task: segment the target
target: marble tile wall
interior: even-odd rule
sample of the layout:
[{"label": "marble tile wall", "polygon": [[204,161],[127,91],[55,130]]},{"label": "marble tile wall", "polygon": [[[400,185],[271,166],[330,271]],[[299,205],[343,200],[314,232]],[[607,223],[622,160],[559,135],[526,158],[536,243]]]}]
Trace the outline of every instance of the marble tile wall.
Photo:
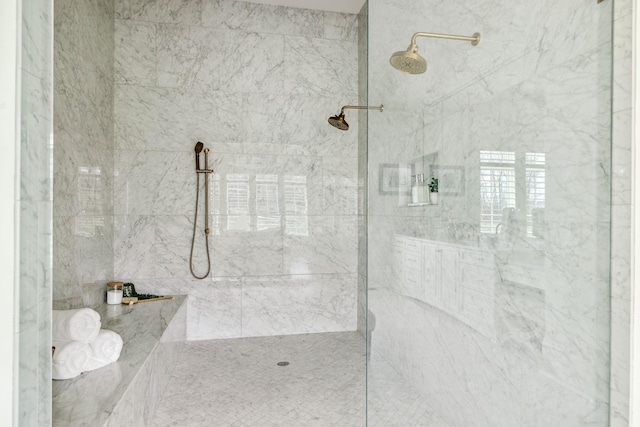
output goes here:
[{"label": "marble tile wall", "polygon": [[174,367],[179,358],[186,335],[186,296],[179,296],[173,299],[152,304],[129,306],[103,304],[95,308],[100,316],[103,328],[116,332],[121,336],[124,344],[118,361],[103,368],[89,372],[69,380],[53,382],[53,425],[86,425],[105,426],[146,425],[158,406],[159,400],[168,384]]},{"label": "marble tile wall", "polygon": [[[189,294],[188,335],[190,340],[266,335],[355,330],[357,312],[358,178],[357,115],[349,115],[351,130],[345,133],[328,126],[327,118],[337,113],[342,105],[357,102],[357,16],[223,0],[202,2],[195,0],[165,3],[117,0],[115,8],[115,93],[114,268],[117,279],[134,282],[142,290],[154,293]],[[195,202],[194,144],[199,140],[211,149],[210,160],[219,162],[210,189],[212,275],[204,280],[193,279],[188,268]],[[207,269],[200,207],[193,268],[200,275]]]},{"label": "marble tile wall", "polygon": [[54,166],[53,243],[53,296],[55,309],[98,305],[104,301],[104,284],[113,279],[113,171],[114,153],[113,130],[114,0],[99,2],[77,2],[61,0],[55,2],[54,47],[54,131],[53,162]]},{"label": "marble tile wall", "polygon": [[[359,111],[358,156],[358,317],[358,330],[363,336],[366,332],[367,301],[366,303],[367,281],[367,186],[367,124],[368,110]],[[358,96],[360,105],[368,105],[367,86],[368,78],[367,74],[368,52],[368,3],[365,2],[358,16]]]},{"label": "marble tile wall", "polygon": [[616,0],[614,4],[613,79],[612,162],[611,267],[611,363],[610,427],[625,427],[629,425],[630,368],[631,276],[632,248],[631,243],[632,181],[631,146],[632,148],[631,118],[633,113],[632,104],[632,26],[633,2],[629,0]]},{"label": "marble tile wall", "polygon": [[[369,103],[384,98],[385,114],[369,116],[369,253],[369,309],[376,321],[369,323],[372,351],[381,353],[401,374],[413,382],[452,426],[606,425],[609,419],[610,261],[625,243],[629,225],[616,225],[616,190],[613,191],[613,230],[611,226],[610,187],[625,188],[616,176],[616,136],[611,175],[611,45],[612,3],[576,2],[513,2],[499,10],[484,3],[446,2],[435,5],[420,1],[371,5],[369,14],[369,64]],[[545,154],[545,191],[544,218],[540,225],[541,238],[480,232],[480,150]],[[463,322],[445,310],[406,293],[406,280],[429,283],[422,275],[408,268],[406,258],[394,265],[395,236],[411,236],[441,243],[440,252],[454,244],[458,258],[437,276],[442,285],[440,299],[449,294],[457,311],[472,307],[489,328]],[[437,206],[409,208],[407,194],[387,195],[378,193],[379,163],[411,164],[425,155],[438,154],[434,165],[464,172],[456,182],[441,178],[440,200]],[[482,33],[482,41],[476,48],[464,42],[422,39],[417,44],[430,65],[426,74],[408,77],[389,66],[388,59],[392,52],[405,48],[412,34],[419,31],[465,34]],[[527,185],[518,180],[515,185],[520,220],[524,220],[523,197]],[[485,270],[496,279],[478,291],[477,274]],[[469,259],[468,249],[480,250],[479,259]],[[620,138],[621,150],[629,150],[629,139]],[[624,332],[625,322],[613,333]]]},{"label": "marble tile wall", "polygon": [[51,425],[51,398],[50,333],[52,268],[51,255],[52,227],[51,223],[52,207],[51,145],[52,123],[51,107],[52,103],[52,62],[51,40],[53,28],[53,7],[51,1],[23,2],[21,9],[21,61],[18,72],[21,89],[20,115],[19,180],[20,190],[16,204],[19,221],[19,251],[17,255],[19,262],[19,311],[16,315],[15,340],[18,352],[16,375],[17,392],[14,403],[14,424],[22,426],[34,426]]}]

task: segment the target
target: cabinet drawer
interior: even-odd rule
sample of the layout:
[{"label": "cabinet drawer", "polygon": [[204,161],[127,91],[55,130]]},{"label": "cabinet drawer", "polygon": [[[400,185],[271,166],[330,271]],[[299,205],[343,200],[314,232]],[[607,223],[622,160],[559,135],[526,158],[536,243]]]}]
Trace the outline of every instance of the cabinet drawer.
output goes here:
[{"label": "cabinet drawer", "polygon": [[423,291],[421,278],[417,274],[416,276],[417,272],[407,271],[405,276],[404,285],[404,290],[406,295],[410,297],[415,299],[424,300],[424,291]]},{"label": "cabinet drawer", "polygon": [[404,242],[404,246],[406,251],[411,251],[416,253],[420,253],[421,243],[419,240],[413,239],[405,239]]},{"label": "cabinet drawer", "polygon": [[493,268],[495,262],[494,257],[492,253],[477,251],[466,250],[462,250],[460,253],[460,260],[464,263],[487,268]]},{"label": "cabinet drawer", "polygon": [[493,295],[495,287],[496,275],[494,271],[492,270],[461,264],[460,269],[461,273],[460,278],[460,285],[488,295]]},{"label": "cabinet drawer", "polygon": [[418,271],[421,271],[421,261],[419,256],[415,254],[408,253],[404,253],[404,263],[405,269],[414,269]]}]

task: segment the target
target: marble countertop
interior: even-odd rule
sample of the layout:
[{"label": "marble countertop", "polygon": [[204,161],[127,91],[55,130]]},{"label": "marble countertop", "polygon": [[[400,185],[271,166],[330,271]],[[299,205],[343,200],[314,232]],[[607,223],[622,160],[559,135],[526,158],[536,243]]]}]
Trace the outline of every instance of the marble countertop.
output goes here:
[{"label": "marble countertop", "polygon": [[87,372],[75,378],[67,380],[53,380],[53,425],[103,425],[151,352],[159,343],[164,332],[176,313],[186,300],[186,296],[180,295],[171,300],[165,300],[127,306],[123,305],[102,305],[95,309],[101,316],[102,328],[114,331],[121,335],[124,343],[119,360],[98,370]]}]

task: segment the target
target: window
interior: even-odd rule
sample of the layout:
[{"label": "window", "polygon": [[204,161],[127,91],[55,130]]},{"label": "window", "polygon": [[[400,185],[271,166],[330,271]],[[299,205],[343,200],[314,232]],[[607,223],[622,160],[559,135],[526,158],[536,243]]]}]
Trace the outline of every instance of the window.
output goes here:
[{"label": "window", "polygon": [[545,207],[545,153],[526,153],[525,158],[525,167],[526,209],[526,228],[527,236],[534,237],[540,236],[536,225],[541,221],[543,211]]},{"label": "window", "polygon": [[298,176],[286,175],[284,179],[285,205],[286,214],[285,227],[285,232],[289,235],[308,236],[308,216],[307,183],[306,176]]},{"label": "window", "polygon": [[503,208],[516,208],[516,201],[515,156],[515,152],[489,151],[480,151],[480,182],[481,204],[480,223],[481,233],[496,233],[498,225],[502,224],[502,218]]},{"label": "window", "polygon": [[278,175],[264,175],[258,174],[256,177],[256,201],[257,227],[257,231],[269,229],[280,228],[280,211],[278,199]]},{"label": "window", "polygon": [[526,235],[530,237],[537,237],[538,233],[535,224],[540,220],[545,204],[545,154],[532,152],[522,153],[503,151],[480,151],[480,194],[481,200],[480,227],[481,233],[498,234],[499,225],[503,225],[503,215],[510,210],[516,212],[524,207],[525,217],[519,218],[517,212],[514,220],[526,221]]},{"label": "window", "polygon": [[245,174],[229,174],[227,177],[228,181],[227,186],[227,202],[228,224],[228,229],[233,230],[250,230],[249,203],[249,196],[250,192],[249,183],[249,176]]},{"label": "window", "polygon": [[75,233],[77,236],[92,237],[100,233],[97,230],[105,226],[104,216],[100,215],[102,211],[104,202],[103,195],[105,191],[100,167],[87,167],[81,166],[78,170],[78,177],[77,181],[78,193],[78,200],[81,211],[81,215],[78,216],[75,221]]}]

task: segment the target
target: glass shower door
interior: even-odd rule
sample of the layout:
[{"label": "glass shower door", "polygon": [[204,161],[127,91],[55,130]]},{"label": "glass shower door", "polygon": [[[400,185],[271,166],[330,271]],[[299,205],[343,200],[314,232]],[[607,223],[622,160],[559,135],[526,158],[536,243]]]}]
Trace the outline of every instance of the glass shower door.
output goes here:
[{"label": "glass shower door", "polygon": [[[368,425],[445,426],[608,426],[609,409],[611,141],[611,38],[612,2],[580,1],[502,2],[499,9],[494,2],[456,0],[444,2],[370,2],[368,13],[368,103],[385,105],[384,114],[368,114],[367,318],[368,336]],[[427,60],[427,73],[411,75],[396,70],[388,63],[391,53],[405,49],[414,32],[481,34],[480,44],[419,37],[417,52]],[[433,178],[438,180],[437,204],[432,202],[427,185]]]}]

